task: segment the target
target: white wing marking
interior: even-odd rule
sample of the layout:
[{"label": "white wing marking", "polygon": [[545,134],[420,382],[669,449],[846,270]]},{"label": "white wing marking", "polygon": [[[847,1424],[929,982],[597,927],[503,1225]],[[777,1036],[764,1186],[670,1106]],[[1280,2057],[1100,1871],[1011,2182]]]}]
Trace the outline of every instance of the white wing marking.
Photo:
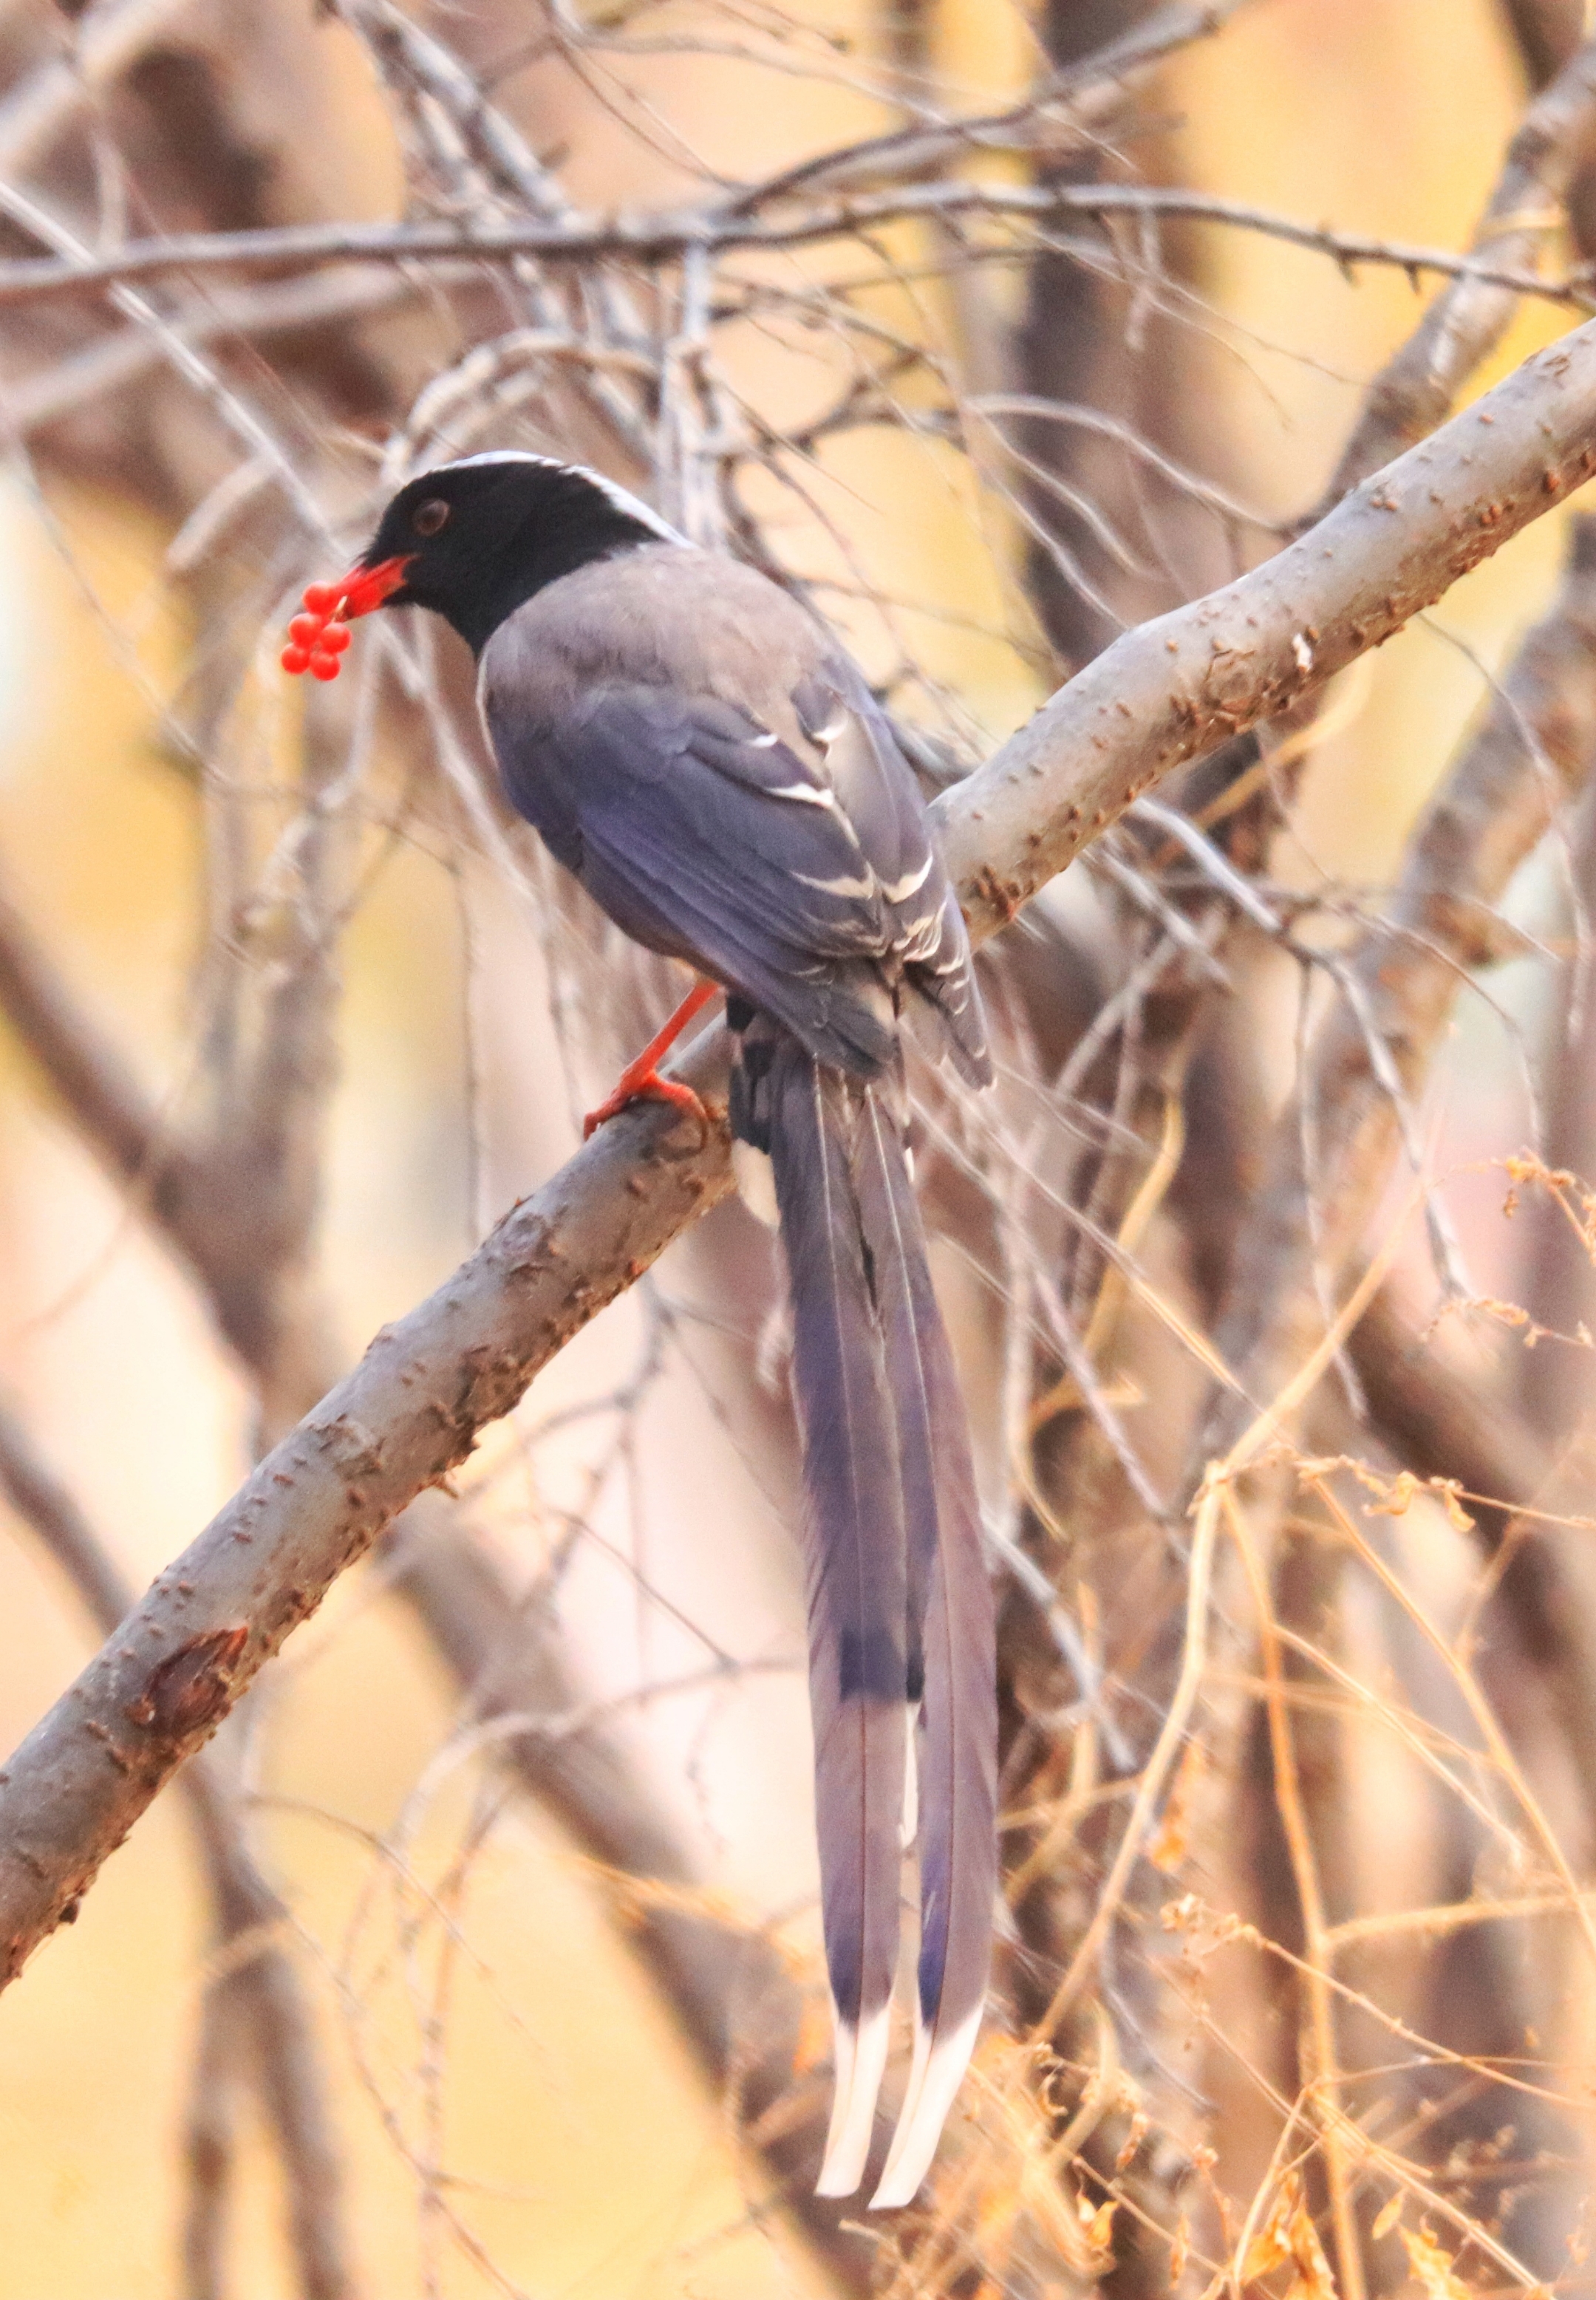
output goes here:
[{"label": "white wing marking", "polygon": [[878,892],[878,883],[873,871],[861,878],[840,877],[826,879],[795,871],[792,876],[801,884],[838,897],[850,899],[868,899]]},{"label": "white wing marking", "polygon": [[923,887],[930,874],[932,865],[932,857],[929,853],[918,870],[907,874],[898,881],[882,886],[882,891],[889,903],[900,904]]}]

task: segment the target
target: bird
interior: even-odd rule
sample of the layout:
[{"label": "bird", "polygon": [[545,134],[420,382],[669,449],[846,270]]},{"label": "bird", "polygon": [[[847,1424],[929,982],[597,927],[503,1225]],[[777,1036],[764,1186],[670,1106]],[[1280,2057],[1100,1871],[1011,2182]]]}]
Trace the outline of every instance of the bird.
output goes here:
[{"label": "bird", "polygon": [[824,1951],[834,2017],[833,2098],[817,2194],[850,2196],[864,2179],[889,2051],[906,1849],[915,1845],[921,1899],[913,2055],[906,2094],[872,2205],[907,2205],[923,2185],[973,2048],[988,1989],[996,1888],[997,1706],[992,1602],[965,1410],[932,1282],[909,1154],[904,1044],[909,1032],[975,1089],[993,1071],[967,933],[918,784],[886,713],[834,633],[759,569],[687,540],[641,499],[591,468],[506,448],[467,455],[414,477],[388,502],[369,546],[340,582],[309,587],[281,660],[287,671],[336,676],[354,617],[410,604],[442,616],[476,656],[480,714],[508,799],[614,923],[639,944],[692,968],[696,988],[589,1123],[600,1123],[637,1096],[659,1095],[707,1122],[692,1089],[657,1070],[674,1035],[719,991],[735,1048],[728,1110],[739,1187],[781,1230],[791,1313],[791,1374],[802,1456],[809,1672]]}]

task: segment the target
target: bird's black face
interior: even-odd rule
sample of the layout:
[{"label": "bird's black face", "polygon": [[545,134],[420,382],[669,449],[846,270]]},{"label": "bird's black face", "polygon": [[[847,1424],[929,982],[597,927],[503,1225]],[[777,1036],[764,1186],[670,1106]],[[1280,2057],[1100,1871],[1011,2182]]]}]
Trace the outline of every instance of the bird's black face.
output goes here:
[{"label": "bird's black face", "polygon": [[486,454],[441,467],[410,482],[394,496],[361,561],[338,583],[309,586],[282,658],[285,670],[336,677],[350,620],[382,605],[417,604],[442,614],[478,654],[501,622],[536,591],[584,564],[649,542],[681,540],[644,504],[589,471],[535,456],[508,453]]},{"label": "bird's black face", "polygon": [[441,613],[479,653],[494,629],[521,604],[551,581],[597,558],[669,537],[671,531],[642,505],[585,470],[524,456],[474,458],[430,472],[410,482],[392,499],[360,564],[368,574],[389,570],[397,579],[380,604],[414,604]]}]

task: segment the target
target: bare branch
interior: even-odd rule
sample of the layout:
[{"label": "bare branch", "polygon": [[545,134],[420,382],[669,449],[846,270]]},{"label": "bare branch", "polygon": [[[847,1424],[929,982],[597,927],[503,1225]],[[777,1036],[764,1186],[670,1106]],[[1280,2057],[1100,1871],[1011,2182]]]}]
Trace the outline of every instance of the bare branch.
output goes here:
[{"label": "bare branch", "polygon": [[[1400,1462],[1419,1477],[1452,1479],[1466,1492],[1481,1547],[1488,1556],[1497,1554],[1512,1529],[1516,1504],[1527,1504],[1542,1493],[1550,1468],[1535,1432],[1506,1411],[1486,1385],[1466,1377],[1420,1330],[1386,1289],[1377,1296],[1354,1329],[1348,1345],[1368,1394],[1377,1429]],[[1531,1642],[1545,1644],[1553,1626],[1547,1621]]]},{"label": "bare branch", "polygon": [[158,1190],[162,1173],[180,1154],[163,1146],[159,1115],[108,1035],[97,1029],[68,990],[9,889],[0,885],[0,1009],[4,1010],[104,1163],[123,1187],[138,1191]]},{"label": "bare branch", "polygon": [[[1517,1514],[1514,1504],[1553,1501],[1558,1481],[1534,1429],[1506,1408],[1485,1384],[1451,1362],[1440,1335],[1426,1340],[1386,1293],[1380,1295],[1355,1328],[1349,1346],[1366,1391],[1376,1428],[1403,1466],[1422,1478],[1450,1480],[1466,1497],[1463,1504],[1483,1554],[1498,1564],[1497,1600],[1512,1617],[1517,1650],[1543,1676],[1570,1749],[1585,1746],[1596,1712],[1596,1621],[1578,1569],[1575,1546],[1585,1546],[1585,1537]],[[1596,1789],[1583,1776],[1588,1802]]]},{"label": "bare branch", "polygon": [[1533,88],[1538,91],[1554,78],[1580,43],[1585,12],[1582,0],[1502,0],[1502,10],[1511,28]]},{"label": "bare branch", "polygon": [[[1456,763],[1416,837],[1388,919],[1371,929],[1346,962],[1345,988],[1315,1038],[1302,1093],[1317,1114],[1316,1188],[1322,1201],[1319,1222],[1310,1230],[1297,1113],[1288,1110],[1277,1126],[1254,1212],[1241,1244],[1221,1345],[1247,1399],[1273,1397],[1308,1351],[1322,1317],[1315,1271],[1333,1293],[1363,1238],[1400,1141],[1401,1112],[1380,1075],[1375,1045],[1383,1046],[1408,1098],[1420,1090],[1468,969],[1497,955],[1492,912],[1513,873],[1596,760],[1596,688],[1590,673],[1596,638],[1596,526],[1583,519],[1575,525],[1569,566],[1558,601],[1526,639],[1480,729]],[[1211,1454],[1216,1432],[1255,1408],[1222,1398],[1203,1443]]]},{"label": "bare branch", "polygon": [[748,213],[795,193],[852,190],[882,180],[901,182],[949,165],[972,154],[991,150],[1028,152],[1055,162],[1071,154],[1093,152],[1134,84],[1178,49],[1216,33],[1246,0],[1216,0],[1216,5],[1193,6],[1174,0],[1111,42],[1046,78],[1021,104],[993,113],[948,121],[924,121],[806,161],[744,190],[732,204],[732,212]]},{"label": "bare branch", "polygon": [[[1435,300],[1421,324],[1377,376],[1328,490],[1329,498],[1339,495],[1434,427],[1448,409],[1462,382],[1500,342],[1513,317],[1517,292],[1503,281],[1458,275],[1455,288]],[[1531,106],[1508,146],[1505,162],[1475,238],[1474,253],[1483,263],[1512,272],[1534,272],[1552,236],[1562,225],[1567,195],[1596,129],[1596,42],[1595,37],[1580,48]]]},{"label": "bare branch", "polygon": [[[527,222],[307,224],[129,240],[113,254],[28,258],[0,264],[0,307],[89,294],[136,281],[246,268],[344,264],[514,263],[530,256],[547,264],[577,265],[619,258],[656,266],[694,253],[788,249],[859,238],[889,222],[918,218],[1015,220],[1036,227],[1069,214],[1173,216],[1256,231],[1318,252],[1344,267],[1367,263],[1447,277],[1510,304],[1525,293],[1588,309],[1594,291],[1583,276],[1550,279],[1508,255],[1469,254],[1313,225],[1207,193],[1129,184],[1032,186],[973,183],[954,179],[821,201],[786,218],[740,213],[741,205]],[[1422,427],[1411,417],[1387,449],[1418,436]],[[1533,247],[1549,227],[1543,216],[1523,239]],[[1030,251],[1004,244],[987,252],[1007,258]]]},{"label": "bare branch", "polygon": [[[221,338],[285,338],[302,330],[312,334],[333,321],[347,322],[398,308],[416,298],[419,284],[409,277],[368,268],[321,273],[238,289],[213,289],[171,317],[172,335],[186,346]],[[161,368],[164,353],[147,329],[130,327],[99,336],[84,349],[7,381],[7,421],[24,438]],[[467,274],[430,273],[431,284],[446,288]]]},{"label": "bare branch", "polygon": [[43,156],[59,135],[78,117],[86,101],[113,82],[149,43],[189,10],[193,0],[121,0],[119,4],[94,9],[71,39],[71,54],[43,64],[8,92],[0,105],[0,174],[20,175]]},{"label": "bare branch", "polygon": [[1446,587],[1596,468],[1596,404],[1584,396],[1596,369],[1596,333],[1588,323],[1533,358],[1460,417],[1355,490],[1297,541],[1234,583],[1127,633],[1082,671],[943,806],[947,841],[977,935],[991,932],[1132,802],[1174,768],[1291,706],[1438,597]]},{"label": "bare branch", "polygon": [[[1538,1323],[1567,1337],[1596,1329],[1596,1274],[1586,1243],[1568,1213],[1587,1178],[1596,1174],[1596,1005],[1588,928],[1578,921],[1596,897],[1596,801],[1588,796],[1572,828],[1567,861],[1571,902],[1576,914],[1575,947],[1568,965],[1567,995],[1556,1000],[1547,1016],[1542,1059],[1548,1083],[1545,1154],[1549,1167],[1579,1179],[1525,1194],[1526,1233],[1520,1296]],[[1555,1346],[1522,1360],[1520,1393],[1525,1414],[1549,1441],[1563,1441],[1578,1430],[1593,1388],[1592,1354],[1581,1348]]]}]

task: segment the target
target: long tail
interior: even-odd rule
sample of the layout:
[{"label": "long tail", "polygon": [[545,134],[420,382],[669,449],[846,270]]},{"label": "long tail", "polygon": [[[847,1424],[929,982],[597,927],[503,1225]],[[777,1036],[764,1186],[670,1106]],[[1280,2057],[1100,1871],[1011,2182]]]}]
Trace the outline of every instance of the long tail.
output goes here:
[{"label": "long tail", "polygon": [[964,1404],[935,1296],[899,1123],[878,1090],[869,1095],[865,1116],[860,1198],[866,1246],[876,1273],[889,1380],[898,1422],[908,1549],[912,1694],[919,1679],[921,1748],[918,1761],[921,1926],[915,2054],[908,2088],[873,2207],[908,2204],[924,2178],[975,2041],[987,1988],[996,1886],[996,1684],[993,1612]]},{"label": "long tail", "polygon": [[995,1696],[991,1608],[963,1406],[934,1295],[905,1150],[897,1080],[870,1088],[816,1062],[786,1034],[763,1039],[756,1026],[745,1046],[733,1121],[740,1136],[771,1154],[794,1309],[794,1378],[805,1458],[811,1685],[825,1943],[837,2024],[836,2091],[819,2193],[849,2195],[863,2174],[886,2056],[897,1946],[907,1719],[919,1715],[918,1808],[922,1912],[915,2054],[908,2094],[875,2204],[906,2202],[920,2186],[973,2043],[986,1988],[995,1879]]},{"label": "long tail", "polygon": [[793,1370],[805,1465],[810,1677],[824,1935],[836,2024],[835,2090],[820,2194],[849,2195],[862,2177],[886,2054],[899,1929],[900,1826],[905,1787],[907,1598],[905,1533],[896,1429],[853,1173],[863,1091],[786,1039],[774,1047],[768,1077],[768,1138],[793,1304]]}]

